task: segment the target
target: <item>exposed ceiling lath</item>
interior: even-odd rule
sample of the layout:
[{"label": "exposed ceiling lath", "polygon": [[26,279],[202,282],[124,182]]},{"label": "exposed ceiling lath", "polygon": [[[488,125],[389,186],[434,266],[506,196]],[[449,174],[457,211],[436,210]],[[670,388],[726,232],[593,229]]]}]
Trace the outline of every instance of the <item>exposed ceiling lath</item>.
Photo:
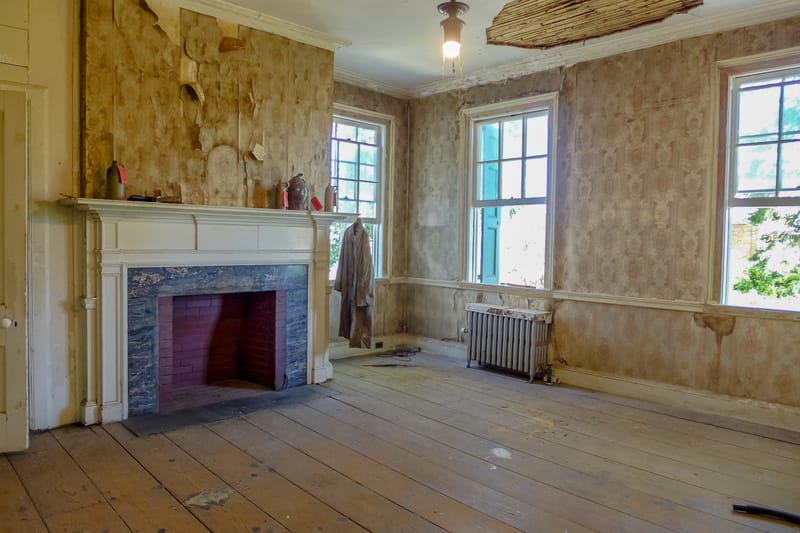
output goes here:
[{"label": "exposed ceiling lath", "polygon": [[684,12],[703,4],[703,0],[512,0],[506,4],[486,31],[487,43],[525,48],[548,48],[603,36],[660,21],[672,15]]}]

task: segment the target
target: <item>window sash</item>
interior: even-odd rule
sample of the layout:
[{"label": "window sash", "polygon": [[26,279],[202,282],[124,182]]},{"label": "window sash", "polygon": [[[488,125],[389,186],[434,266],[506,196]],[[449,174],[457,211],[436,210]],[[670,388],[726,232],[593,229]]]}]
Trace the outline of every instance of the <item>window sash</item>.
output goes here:
[{"label": "window sash", "polygon": [[[470,154],[471,179],[472,183],[470,204],[472,208],[512,205],[542,204],[547,202],[547,196],[526,196],[527,168],[526,162],[545,159],[546,165],[546,187],[549,191],[552,175],[551,155],[553,151],[553,133],[554,121],[552,116],[553,108],[550,104],[538,109],[480,118],[471,121],[469,126],[471,139]],[[497,195],[502,197],[503,185],[503,163],[520,162],[520,197],[484,199],[480,198],[479,167],[483,165],[493,164],[497,165]],[[540,153],[528,154],[528,138],[529,132],[528,119],[547,117],[547,130],[546,153]],[[479,132],[481,127],[492,124],[498,124],[498,137],[497,158],[479,159]],[[520,120],[522,125],[521,144],[521,155],[512,157],[503,157],[505,142],[504,124]]]},{"label": "window sash", "polygon": [[[737,207],[800,206],[800,189],[782,189],[782,171],[781,158],[784,147],[800,143],[800,138],[787,138],[800,133],[793,130],[784,130],[784,96],[787,87],[800,86],[800,66],[782,69],[734,76],[729,79],[727,148],[726,167],[726,208]],[[777,112],[777,131],[743,136],[739,135],[741,95],[770,88],[780,88],[780,93]],[[754,146],[776,146],[774,187],[755,189],[739,190],[738,157],[740,148]],[[774,140],[752,142],[749,138],[773,136]],[[780,196],[797,190],[798,196]],[[761,80],[778,80],[772,83],[758,84]],[[743,194],[752,195],[764,195],[755,197],[736,197]]]},{"label": "window sash", "polygon": [[[462,279],[471,283],[494,285],[498,283],[480,281],[478,264],[482,246],[478,234],[479,214],[482,208],[542,205],[546,206],[546,217],[544,241],[544,275],[543,286],[530,285],[526,287],[532,290],[551,290],[553,285],[553,255],[554,211],[553,206],[556,177],[555,173],[557,114],[557,93],[549,93],[466,109],[462,113],[462,130],[465,140],[462,164],[466,189],[463,205],[466,222],[462,227]],[[494,162],[501,166],[503,161],[515,161],[532,160],[546,158],[546,174],[545,195],[538,194],[527,198],[480,199],[478,188],[480,184],[478,163]],[[528,142],[526,126],[522,156],[502,158],[502,147],[498,147],[498,157],[479,161],[478,128],[483,124],[497,123],[501,130],[503,122],[547,116],[546,153],[527,153]],[[502,185],[498,183],[498,196],[502,190]],[[499,285],[507,285],[501,281]]]},{"label": "window sash", "polygon": [[[339,211],[342,201],[355,203],[357,212],[364,205],[374,205],[374,216],[369,216],[364,213],[360,213],[363,222],[368,223],[381,224],[382,218],[384,147],[384,126],[382,125],[335,115],[332,127],[332,148],[331,171],[331,181],[338,190],[338,197],[336,212],[345,212]],[[338,124],[371,131],[375,133],[375,144],[348,138],[336,137]],[[348,143],[356,146],[356,153],[353,159],[340,159],[340,148],[342,143]],[[355,178],[339,177],[339,167],[341,163],[354,165]],[[375,157],[374,164],[361,162],[363,148],[375,149]],[[342,196],[340,182],[354,184],[354,195],[346,199]],[[373,200],[361,200],[361,188],[375,188],[375,195]],[[368,167],[374,169],[374,179],[366,179],[361,177],[362,167]]]}]

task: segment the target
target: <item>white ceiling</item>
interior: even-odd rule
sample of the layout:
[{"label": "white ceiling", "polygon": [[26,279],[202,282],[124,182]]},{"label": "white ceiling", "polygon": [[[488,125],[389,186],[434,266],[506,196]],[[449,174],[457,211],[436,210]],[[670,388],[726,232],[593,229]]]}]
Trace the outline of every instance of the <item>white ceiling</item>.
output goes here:
[{"label": "white ceiling", "polygon": [[466,0],[471,9],[461,17],[466,21],[462,37],[463,80],[448,69],[443,78],[440,49],[442,35],[439,23],[443,18],[436,9],[441,0],[225,0],[225,2],[300,25],[351,43],[335,50],[336,78],[401,96],[428,94],[458,87],[498,80],[530,72],[641,48],[682,38],[800,15],[800,0],[705,0],[704,5],[656,24],[601,38],[545,50],[530,50],[485,44],[485,31],[507,0]]}]

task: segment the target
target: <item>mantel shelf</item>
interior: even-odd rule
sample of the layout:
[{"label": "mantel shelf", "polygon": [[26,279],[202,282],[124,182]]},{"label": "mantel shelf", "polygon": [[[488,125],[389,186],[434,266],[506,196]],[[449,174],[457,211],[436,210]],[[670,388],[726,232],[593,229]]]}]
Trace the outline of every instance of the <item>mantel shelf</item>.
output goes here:
[{"label": "mantel shelf", "polygon": [[357,218],[356,214],[275,209],[163,203],[85,198],[65,198],[58,201],[61,205],[88,212],[102,219],[147,219],[151,220],[166,219],[184,219],[207,220],[219,223],[234,223],[238,222],[261,223],[289,226],[309,226],[313,224],[329,225],[334,222],[352,222]]}]

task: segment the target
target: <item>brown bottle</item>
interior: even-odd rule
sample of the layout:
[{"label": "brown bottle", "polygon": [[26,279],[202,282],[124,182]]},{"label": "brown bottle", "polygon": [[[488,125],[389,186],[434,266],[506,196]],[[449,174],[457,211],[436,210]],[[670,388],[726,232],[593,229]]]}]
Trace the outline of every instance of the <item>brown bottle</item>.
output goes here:
[{"label": "brown bottle", "polygon": [[122,181],[119,168],[119,164],[115,159],[108,169],[106,175],[106,198],[113,200],[125,200],[125,185]]}]

